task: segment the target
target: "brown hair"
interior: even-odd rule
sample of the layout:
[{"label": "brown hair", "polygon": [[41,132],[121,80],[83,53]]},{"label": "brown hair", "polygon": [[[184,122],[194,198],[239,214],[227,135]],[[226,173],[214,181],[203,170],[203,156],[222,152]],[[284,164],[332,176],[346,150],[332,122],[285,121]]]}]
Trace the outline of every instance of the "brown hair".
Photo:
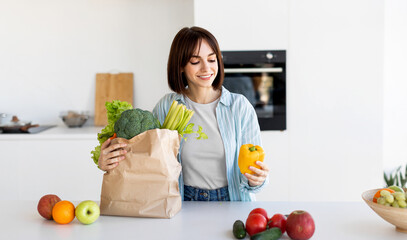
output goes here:
[{"label": "brown hair", "polygon": [[177,93],[185,94],[188,83],[186,78],[182,72],[182,70],[190,60],[194,53],[196,47],[200,48],[202,40],[206,40],[215,53],[217,58],[218,68],[218,73],[212,85],[215,90],[221,89],[224,77],[224,67],[219,46],[217,41],[213,35],[208,31],[202,28],[194,26],[190,28],[186,27],[180,30],[176,35],[172,43],[169,55],[167,71],[168,84],[171,90]]}]

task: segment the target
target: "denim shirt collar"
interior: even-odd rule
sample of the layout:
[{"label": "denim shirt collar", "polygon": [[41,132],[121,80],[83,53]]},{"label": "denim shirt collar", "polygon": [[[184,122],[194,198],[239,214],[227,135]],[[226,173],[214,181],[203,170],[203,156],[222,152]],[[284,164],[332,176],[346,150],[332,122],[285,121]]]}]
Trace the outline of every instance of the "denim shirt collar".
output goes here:
[{"label": "denim shirt collar", "polygon": [[[226,106],[229,106],[231,103],[231,93],[223,86],[222,85],[222,90],[220,100],[219,102]],[[179,101],[180,102],[185,105],[185,96],[182,94],[178,94],[178,92],[175,96],[175,100]]]}]

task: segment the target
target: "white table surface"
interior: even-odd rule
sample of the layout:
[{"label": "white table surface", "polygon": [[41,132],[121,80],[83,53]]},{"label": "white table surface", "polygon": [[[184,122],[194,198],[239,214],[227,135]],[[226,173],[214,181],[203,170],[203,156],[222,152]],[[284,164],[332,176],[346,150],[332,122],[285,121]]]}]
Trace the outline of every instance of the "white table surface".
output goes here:
[{"label": "white table surface", "polygon": [[[94,239],[106,239],[111,240],[128,239],[233,239],[232,226],[235,220],[240,219],[245,222],[249,212],[256,207],[264,207],[270,215],[277,213],[287,214],[295,210],[305,210],[311,213],[316,224],[316,230],[312,239],[320,239],[327,240],[344,239],[348,240],[357,239],[381,240],[388,239],[407,239],[407,234],[396,232],[394,226],[386,222],[378,216],[363,202],[331,202],[327,203],[305,202],[252,202],[248,203],[238,202],[183,202],[182,210],[172,219],[161,219],[103,216],[91,225],[83,225],[75,218],[70,224],[60,225],[52,221],[43,219],[37,212],[37,203],[32,201],[21,201],[13,202],[3,200],[0,204],[0,239]],[[289,239],[286,233],[281,239]],[[79,201],[72,201],[76,205]]]}]

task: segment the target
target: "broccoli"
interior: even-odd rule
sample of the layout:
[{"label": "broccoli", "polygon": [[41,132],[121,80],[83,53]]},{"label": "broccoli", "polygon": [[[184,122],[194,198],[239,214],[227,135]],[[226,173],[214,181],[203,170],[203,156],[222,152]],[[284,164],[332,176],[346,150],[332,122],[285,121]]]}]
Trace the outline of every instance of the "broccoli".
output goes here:
[{"label": "broccoli", "polygon": [[114,126],[114,130],[118,137],[123,138],[130,139],[137,135],[146,131],[152,129],[160,128],[160,122],[151,112],[139,109],[130,109],[122,112],[120,118],[116,122]]}]

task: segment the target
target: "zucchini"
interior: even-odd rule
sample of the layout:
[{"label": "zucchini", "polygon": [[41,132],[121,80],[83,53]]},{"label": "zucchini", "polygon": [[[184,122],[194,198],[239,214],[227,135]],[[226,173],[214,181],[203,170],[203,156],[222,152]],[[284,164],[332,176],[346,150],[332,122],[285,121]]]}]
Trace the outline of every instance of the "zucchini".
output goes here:
[{"label": "zucchini", "polygon": [[246,237],[246,231],[244,225],[244,223],[240,220],[236,220],[233,225],[233,235],[238,239],[242,239]]},{"label": "zucchini", "polygon": [[277,227],[273,227],[273,228],[268,229],[262,232],[256,234],[250,237],[250,240],[278,240],[282,235],[281,229]]}]

